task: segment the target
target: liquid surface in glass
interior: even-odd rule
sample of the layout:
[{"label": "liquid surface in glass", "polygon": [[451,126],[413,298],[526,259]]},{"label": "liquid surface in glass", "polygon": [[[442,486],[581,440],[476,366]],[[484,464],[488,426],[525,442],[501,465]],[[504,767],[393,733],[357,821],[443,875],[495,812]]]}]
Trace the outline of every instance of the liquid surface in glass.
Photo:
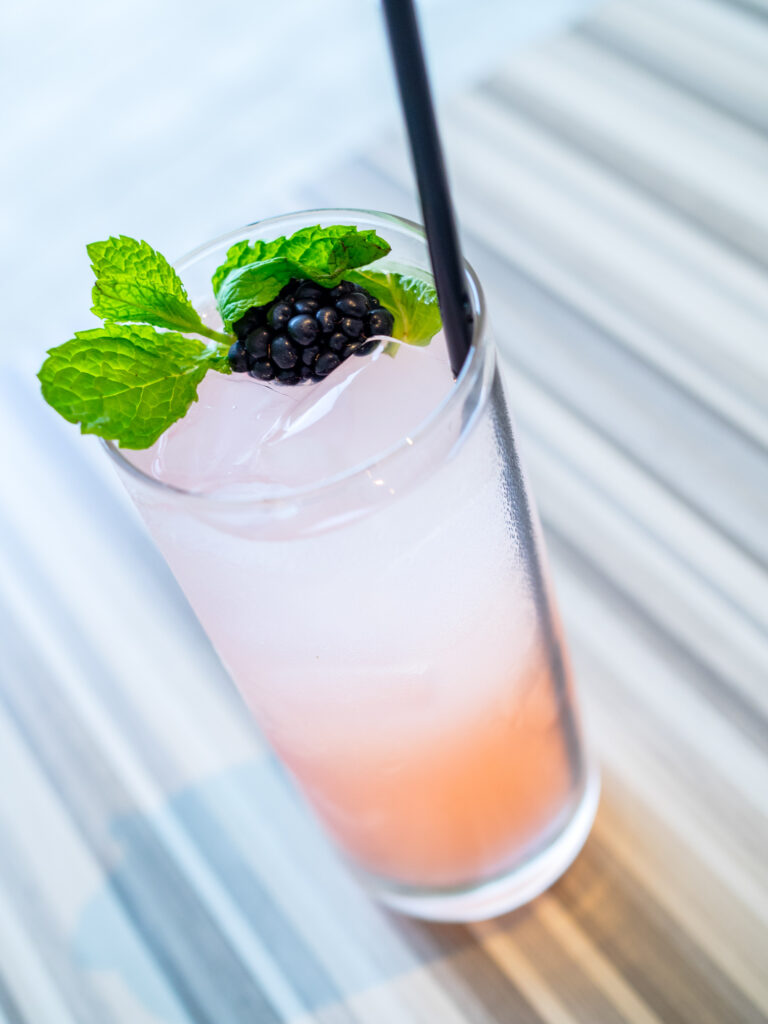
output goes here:
[{"label": "liquid surface in glass", "polygon": [[[300,529],[290,511],[273,521],[268,534],[241,509],[230,523],[208,514],[207,501],[189,502],[126,479],[150,530],[261,727],[348,858],[371,874],[410,886],[454,886],[503,873],[550,841],[579,802],[579,766],[574,764],[563,716],[568,694],[558,693],[531,594],[527,563],[505,493],[505,476],[492,407],[484,402],[470,424],[457,425],[454,449],[405,486],[387,472],[386,461],[362,474],[368,488],[380,490],[381,501],[361,512],[343,488],[320,530]],[[321,384],[273,389],[242,375],[209,374],[200,387],[200,401],[147,452],[122,452],[134,465],[165,483],[217,497],[274,494],[327,480],[410,438],[453,386],[444,339],[438,335],[426,349],[402,346],[394,359],[380,349],[365,358],[352,357]]]}]

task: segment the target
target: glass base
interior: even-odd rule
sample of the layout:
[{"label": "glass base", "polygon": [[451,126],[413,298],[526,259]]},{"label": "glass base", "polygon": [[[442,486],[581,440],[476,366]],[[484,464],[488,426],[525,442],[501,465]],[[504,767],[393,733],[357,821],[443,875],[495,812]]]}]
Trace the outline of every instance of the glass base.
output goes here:
[{"label": "glass base", "polygon": [[600,777],[597,768],[592,768],[589,773],[583,795],[572,817],[556,839],[537,855],[507,874],[476,885],[446,890],[406,889],[391,889],[380,883],[367,886],[374,897],[391,908],[410,916],[434,921],[461,922],[487,919],[520,907],[540,894],[556,881],[572,863],[584,844],[594,821],[600,795]]}]

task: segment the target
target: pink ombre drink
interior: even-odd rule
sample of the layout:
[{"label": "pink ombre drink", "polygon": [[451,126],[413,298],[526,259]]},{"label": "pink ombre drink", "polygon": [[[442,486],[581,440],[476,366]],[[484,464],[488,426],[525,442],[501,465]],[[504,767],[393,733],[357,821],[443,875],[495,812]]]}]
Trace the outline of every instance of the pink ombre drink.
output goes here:
[{"label": "pink ombre drink", "polygon": [[[146,452],[115,451],[129,492],[261,728],[346,856],[380,897],[405,911],[452,920],[486,916],[522,903],[552,882],[578,852],[595,812],[596,775],[585,760],[562,640],[541,561],[535,523],[517,465],[476,280],[469,274],[478,317],[473,350],[458,381],[453,380],[441,334],[424,349],[401,345],[394,359],[380,346],[365,358],[351,358],[320,384],[273,388],[244,376],[209,374],[200,389],[200,401]],[[178,266],[195,302],[232,239],[287,234],[308,220],[299,215],[252,227],[196,253]],[[374,227],[393,245],[392,259],[427,267],[422,233],[402,220],[334,211],[328,220]]]}]

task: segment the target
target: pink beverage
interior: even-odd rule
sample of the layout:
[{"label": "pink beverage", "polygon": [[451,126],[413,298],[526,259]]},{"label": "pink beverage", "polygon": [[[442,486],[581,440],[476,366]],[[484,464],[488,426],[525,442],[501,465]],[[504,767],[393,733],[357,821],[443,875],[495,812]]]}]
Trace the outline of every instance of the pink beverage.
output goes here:
[{"label": "pink beverage", "polygon": [[[583,843],[595,811],[597,784],[584,756],[568,670],[503,406],[477,284],[469,275],[478,315],[475,346],[458,381],[453,380],[441,334],[426,349],[401,345],[393,359],[381,344],[369,356],[351,358],[318,385],[276,388],[242,375],[207,375],[198,402],[147,451],[114,451],[138,508],[256,719],[344,854],[381,898],[404,910],[434,918],[469,919],[511,908],[539,892],[563,871]],[[178,266],[194,301],[233,238],[273,237],[302,226],[297,216],[253,227],[200,251]],[[375,227],[394,246],[390,259],[427,267],[422,233],[401,220],[333,211],[331,221]]]}]

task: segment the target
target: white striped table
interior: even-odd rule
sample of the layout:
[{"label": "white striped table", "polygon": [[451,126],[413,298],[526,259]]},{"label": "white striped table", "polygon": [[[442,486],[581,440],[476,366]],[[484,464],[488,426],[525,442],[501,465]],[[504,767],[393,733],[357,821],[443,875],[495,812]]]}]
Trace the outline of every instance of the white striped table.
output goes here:
[{"label": "white striped table", "polygon": [[[522,446],[533,479],[594,746],[603,763],[604,792],[594,832],[572,869],[546,894],[522,911],[473,927],[427,925],[399,918],[371,904],[342,869],[254,729],[198,626],[98,449],[42,406],[29,373],[7,371],[0,382],[1,467],[0,540],[0,1024],[271,1024],[393,1024],[751,1024],[768,1020],[768,145],[768,6],[761,0],[621,0],[518,57],[443,107],[444,130],[468,252],[487,288]],[[285,205],[358,205],[414,214],[411,172],[398,138],[386,136],[304,186],[285,185]]]}]

